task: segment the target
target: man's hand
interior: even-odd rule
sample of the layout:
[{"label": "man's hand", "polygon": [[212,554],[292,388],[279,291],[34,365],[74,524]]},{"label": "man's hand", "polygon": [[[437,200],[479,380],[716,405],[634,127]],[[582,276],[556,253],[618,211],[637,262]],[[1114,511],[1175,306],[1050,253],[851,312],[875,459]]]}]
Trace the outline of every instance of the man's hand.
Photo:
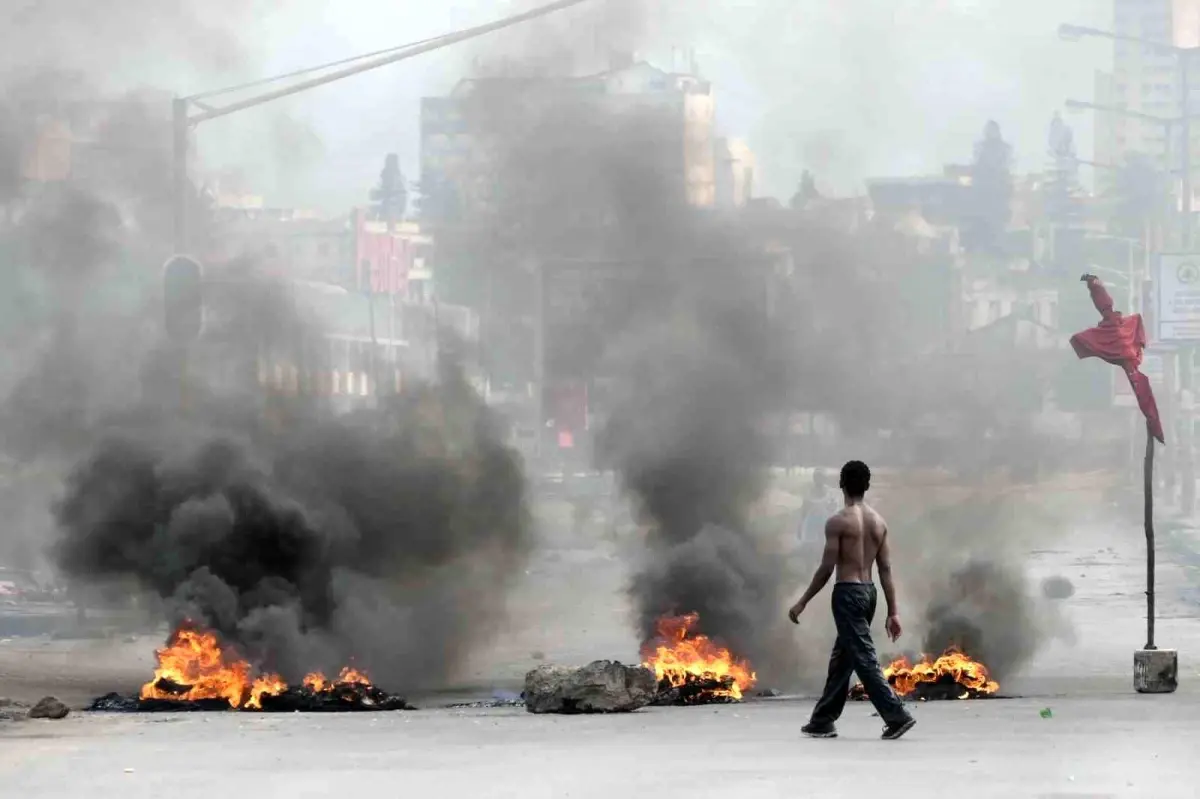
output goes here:
[{"label": "man's hand", "polygon": [[798,624],[798,618],[803,612],[807,604],[801,600],[791,607],[788,613],[788,617],[793,624]]},{"label": "man's hand", "polygon": [[885,627],[887,633],[890,639],[894,642],[898,640],[902,633],[902,628],[899,619],[897,615],[889,615],[886,620]]}]

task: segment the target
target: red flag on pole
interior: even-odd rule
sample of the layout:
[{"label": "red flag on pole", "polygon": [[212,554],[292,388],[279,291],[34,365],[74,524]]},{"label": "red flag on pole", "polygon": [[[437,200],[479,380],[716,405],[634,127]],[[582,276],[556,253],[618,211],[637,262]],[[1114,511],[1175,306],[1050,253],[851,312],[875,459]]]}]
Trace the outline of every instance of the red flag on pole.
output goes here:
[{"label": "red flag on pole", "polygon": [[1159,441],[1165,443],[1162,426],[1154,396],[1148,378],[1139,371],[1146,342],[1143,320],[1140,314],[1124,315],[1113,309],[1113,301],[1100,280],[1092,275],[1084,275],[1082,279],[1087,283],[1094,304],[1102,318],[1099,325],[1076,334],[1069,340],[1078,358],[1097,357],[1124,370],[1139,406],[1146,419],[1150,433]]}]

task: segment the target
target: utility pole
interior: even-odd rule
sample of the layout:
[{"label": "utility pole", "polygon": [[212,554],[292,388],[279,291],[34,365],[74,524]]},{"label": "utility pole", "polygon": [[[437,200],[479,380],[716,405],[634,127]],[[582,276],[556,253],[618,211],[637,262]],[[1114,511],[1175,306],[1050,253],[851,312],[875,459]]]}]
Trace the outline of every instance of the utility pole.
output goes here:
[{"label": "utility pole", "polygon": [[[1180,347],[1179,387],[1181,399],[1186,396],[1188,401],[1180,402],[1182,425],[1180,440],[1182,451],[1182,483],[1180,499],[1182,512],[1189,516],[1195,512],[1196,485],[1192,403],[1191,399],[1194,386],[1192,364],[1194,347],[1189,344]],[[1191,168],[1191,153],[1192,147],[1190,118],[1191,114],[1189,72],[1193,52],[1188,50],[1179,57],[1181,90],[1182,168],[1181,182],[1182,194],[1182,251],[1191,252],[1193,245],[1193,226]]]},{"label": "utility pole", "polygon": [[172,189],[174,251],[177,255],[184,253],[188,247],[187,232],[187,198],[190,191],[187,166],[189,125],[188,114],[188,99],[176,97],[173,101],[173,166]]},{"label": "utility pole", "polygon": [[[406,190],[396,154],[390,152],[385,159],[385,165],[380,177],[380,187],[372,193],[372,198],[378,200],[386,226],[387,242],[387,264],[384,290],[389,298],[389,340],[394,350],[394,314],[396,243],[395,233],[399,198],[408,196]],[[375,387],[377,405],[380,390],[378,344],[375,320],[375,286],[368,282],[369,317],[371,345],[370,378]]]},{"label": "utility pole", "polygon": [[[1166,205],[1162,226],[1162,248],[1165,250],[1172,245],[1172,240],[1177,233],[1172,229],[1179,225],[1178,215],[1174,206],[1174,187],[1172,141],[1174,133],[1172,125],[1168,125],[1165,130],[1164,143],[1164,159],[1166,192],[1163,200]],[[1182,236],[1181,232],[1177,235]]]},{"label": "utility pole", "polygon": [[545,344],[546,328],[546,273],[547,269],[545,260],[540,259],[533,265],[535,281],[534,362],[534,380],[535,422],[536,428],[534,446],[534,456],[540,463],[543,450],[543,442],[545,431],[545,412],[546,348]]},{"label": "utility pole", "polygon": [[376,331],[375,316],[374,289],[369,283],[366,295],[368,303],[370,350],[368,362],[369,376],[369,390],[373,390],[376,406],[378,403],[378,396],[379,392],[377,362],[377,349],[378,345]]},{"label": "utility pole", "polygon": [[1190,100],[1189,75],[1189,67],[1191,60],[1191,51],[1182,51],[1183,55],[1179,56],[1181,93],[1182,162],[1181,166],[1182,172],[1181,178],[1183,223],[1181,232],[1182,246],[1185,251],[1190,251],[1192,244],[1192,204],[1191,171]]}]

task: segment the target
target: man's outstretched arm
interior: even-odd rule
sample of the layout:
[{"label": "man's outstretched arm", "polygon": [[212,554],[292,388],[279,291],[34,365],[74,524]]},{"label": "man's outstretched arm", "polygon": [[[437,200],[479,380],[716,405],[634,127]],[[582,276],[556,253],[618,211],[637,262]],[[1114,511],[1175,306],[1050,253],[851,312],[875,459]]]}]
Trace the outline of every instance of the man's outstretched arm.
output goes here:
[{"label": "man's outstretched arm", "polygon": [[840,553],[840,521],[835,517],[831,517],[825,524],[825,544],[821,561],[813,577],[809,586],[802,597],[789,611],[789,617],[793,623],[797,623],[798,617],[803,611],[811,599],[822,590],[834,573]]},{"label": "man's outstretched arm", "polygon": [[887,619],[885,627],[889,635],[893,641],[897,640],[901,633],[898,607],[890,557],[890,552],[888,540],[888,532],[885,528],[876,559],[876,563],[887,607]]}]

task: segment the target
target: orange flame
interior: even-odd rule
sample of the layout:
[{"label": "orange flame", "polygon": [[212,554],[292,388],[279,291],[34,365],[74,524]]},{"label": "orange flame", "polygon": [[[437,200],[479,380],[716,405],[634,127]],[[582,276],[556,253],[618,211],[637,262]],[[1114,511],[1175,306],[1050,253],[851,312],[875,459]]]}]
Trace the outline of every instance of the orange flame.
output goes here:
[{"label": "orange flame", "polygon": [[749,690],[756,683],[756,675],[746,661],[735,658],[729,650],[717,645],[704,635],[690,635],[690,631],[699,620],[697,612],[680,616],[665,616],[656,621],[656,638],[643,647],[643,665],[653,670],[659,683],[665,679],[673,686],[683,686],[691,679],[730,681],[729,689],[713,689],[713,696],[741,699],[745,690]]},{"label": "orange flame", "polygon": [[366,674],[356,669],[349,667],[344,667],[336,680],[329,680],[320,672],[311,672],[303,678],[303,686],[312,691],[318,693],[328,690],[339,684],[354,684],[371,685],[370,681]]},{"label": "orange flame", "polygon": [[256,678],[250,687],[250,698],[246,706],[253,709],[261,709],[261,701],[263,696],[276,696],[287,690],[287,683],[277,675],[269,674]]},{"label": "orange flame", "polygon": [[882,670],[884,675],[892,684],[897,694],[904,696],[915,692],[919,684],[939,682],[948,677],[965,689],[961,698],[968,698],[972,692],[979,694],[993,694],[999,690],[999,684],[991,679],[987,667],[954,648],[950,648],[934,660],[924,655],[919,663],[913,664],[905,657],[899,657]]},{"label": "orange flame", "polygon": [[[266,673],[252,677],[253,669],[247,661],[233,657],[222,648],[216,635],[211,632],[182,628],[174,633],[167,646],[156,651],[158,666],[151,681],[142,686],[139,698],[184,701],[223,699],[233,708],[261,709],[262,699],[267,696],[277,696],[288,690],[288,683],[278,674]],[[347,667],[343,669],[336,680],[328,680],[319,672],[310,673],[304,680],[304,686],[317,693],[332,690],[336,685],[351,683],[370,685],[370,681],[364,672]]]}]

